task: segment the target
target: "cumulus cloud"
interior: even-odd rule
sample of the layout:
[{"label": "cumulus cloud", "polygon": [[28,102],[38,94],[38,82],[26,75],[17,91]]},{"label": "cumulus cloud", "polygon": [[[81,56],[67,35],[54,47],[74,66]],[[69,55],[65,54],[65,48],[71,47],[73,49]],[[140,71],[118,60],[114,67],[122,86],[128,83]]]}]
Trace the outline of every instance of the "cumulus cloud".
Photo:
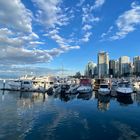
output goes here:
[{"label": "cumulus cloud", "polygon": [[0,0],[0,26],[3,26],[4,25],[15,30],[23,32],[32,32],[32,24],[31,26],[32,19],[32,15],[31,11],[25,8],[25,7],[20,0],[11,0],[13,1]]},{"label": "cumulus cloud", "polygon": [[[118,18],[115,23],[115,26],[110,27],[107,33],[103,33],[102,36],[103,38],[109,36],[109,40],[116,40],[125,38],[128,34],[134,31],[135,31],[137,26],[140,25],[140,5],[135,2],[134,1],[131,5],[131,9],[125,12],[121,15]],[[113,32],[112,29],[113,28],[117,27],[115,28],[117,28],[117,32],[114,34],[110,36],[108,35]]]},{"label": "cumulus cloud", "polygon": [[9,46],[5,47],[1,47],[0,58],[0,63],[3,64],[7,65],[8,64],[20,65],[23,64],[29,64],[44,63],[49,61],[53,58],[52,57],[47,51],[48,50],[30,50],[23,48],[16,48],[14,47]]},{"label": "cumulus cloud", "polygon": [[[78,46],[69,44],[70,40],[65,39],[59,35],[59,32],[57,26],[65,25],[68,19],[67,18],[65,14],[63,14],[63,10],[61,10],[60,5],[62,1],[60,0],[53,0],[55,1],[49,0],[47,1],[43,0],[39,0],[33,1],[37,6],[38,7],[38,11],[40,14],[38,18],[40,20],[44,21],[43,25],[46,24],[45,26],[56,27],[55,29],[51,29],[48,34],[48,37],[50,37],[58,43],[59,47],[57,48],[52,48],[47,50],[47,49],[41,48],[41,45],[44,45],[46,47],[47,44],[46,41],[42,41],[38,35],[34,31],[33,33],[32,24],[32,19],[34,19],[32,12],[24,6],[24,4],[19,0],[15,0],[7,2],[8,1],[1,0],[0,3],[0,46],[1,50],[0,55],[0,63],[4,65],[11,65],[34,64],[45,63],[51,61],[55,57],[70,50],[75,49],[79,49],[80,47]],[[64,8],[64,11],[68,11],[68,9]],[[71,10],[68,12],[72,14],[72,11]]]},{"label": "cumulus cloud", "polygon": [[22,35],[24,34],[16,36],[16,33],[6,28],[1,28],[0,31],[0,47],[6,46],[21,47],[28,46],[30,43],[31,42],[34,40],[38,39],[39,38],[37,34],[33,33],[33,32],[27,35]]},{"label": "cumulus cloud", "polygon": [[49,27],[54,28],[56,26],[60,26],[67,25],[69,20],[69,19],[66,13],[68,9],[64,9],[62,10],[61,6],[62,0],[46,0],[48,1],[44,0],[32,0],[37,6],[38,10],[38,14],[37,12],[36,16],[39,22],[41,22],[43,24],[48,26]]},{"label": "cumulus cloud", "polygon": [[62,37],[58,34],[60,32],[56,29],[52,30],[47,34],[44,34],[44,36],[47,36],[56,41],[56,43],[60,46],[59,50],[64,51],[62,52],[67,51],[74,49],[80,49],[80,46],[74,45],[69,44],[69,42],[74,42],[70,39],[66,39]]}]

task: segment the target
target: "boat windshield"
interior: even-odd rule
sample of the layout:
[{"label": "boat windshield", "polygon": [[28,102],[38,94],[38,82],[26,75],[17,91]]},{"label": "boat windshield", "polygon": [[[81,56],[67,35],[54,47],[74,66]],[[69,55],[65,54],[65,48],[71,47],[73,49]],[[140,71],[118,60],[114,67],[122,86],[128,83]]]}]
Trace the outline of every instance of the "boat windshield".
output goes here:
[{"label": "boat windshield", "polygon": [[23,84],[30,84],[30,82],[28,81],[24,81]]},{"label": "boat windshield", "polygon": [[130,87],[130,84],[125,83],[121,83],[120,82],[119,87]]},{"label": "boat windshield", "polygon": [[108,85],[100,85],[100,88],[108,88]]}]

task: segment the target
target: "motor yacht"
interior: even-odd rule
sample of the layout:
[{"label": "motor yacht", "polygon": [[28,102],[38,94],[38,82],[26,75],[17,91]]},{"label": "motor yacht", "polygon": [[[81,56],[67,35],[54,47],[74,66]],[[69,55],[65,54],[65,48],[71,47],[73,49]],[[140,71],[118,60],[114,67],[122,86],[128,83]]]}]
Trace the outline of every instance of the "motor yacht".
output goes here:
[{"label": "motor yacht", "polygon": [[100,84],[100,87],[98,91],[99,94],[106,95],[110,94],[111,91],[109,85],[105,83],[106,84]]},{"label": "motor yacht", "polygon": [[133,93],[133,89],[130,83],[128,82],[120,82],[119,84],[118,82],[118,86],[116,90],[116,91],[118,95],[124,95],[122,96],[129,95],[132,93]]},{"label": "motor yacht", "polygon": [[92,84],[92,83],[90,79],[83,78],[85,79],[80,79],[80,85],[77,89],[78,92],[81,93],[88,93],[93,91]]}]

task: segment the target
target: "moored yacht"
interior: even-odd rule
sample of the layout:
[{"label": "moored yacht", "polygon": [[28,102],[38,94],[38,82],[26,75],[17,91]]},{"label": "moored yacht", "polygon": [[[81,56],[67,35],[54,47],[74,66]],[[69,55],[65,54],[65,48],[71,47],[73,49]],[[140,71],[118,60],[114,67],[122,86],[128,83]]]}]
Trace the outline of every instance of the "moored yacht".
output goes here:
[{"label": "moored yacht", "polygon": [[106,95],[110,94],[111,91],[109,85],[105,83],[104,84],[100,84],[100,87],[98,91],[99,94]]},{"label": "moored yacht", "polygon": [[117,87],[116,91],[118,95],[124,95],[122,96],[129,95],[132,93],[133,93],[133,89],[129,82],[125,81],[127,82],[122,82],[118,83],[118,87]]},{"label": "moored yacht", "polygon": [[11,90],[33,90],[33,84],[31,80],[18,80],[14,81],[11,81],[7,84],[9,85]]},{"label": "moored yacht", "polygon": [[92,91],[93,91],[92,86],[91,80],[86,78],[82,79],[80,79],[80,85],[77,89],[78,92],[81,93],[88,93]]},{"label": "moored yacht", "polygon": [[67,93],[72,94],[76,94],[77,92],[77,88],[78,90],[79,85],[75,84],[77,85],[73,84],[75,85],[70,85],[69,91],[68,89],[66,92]]}]

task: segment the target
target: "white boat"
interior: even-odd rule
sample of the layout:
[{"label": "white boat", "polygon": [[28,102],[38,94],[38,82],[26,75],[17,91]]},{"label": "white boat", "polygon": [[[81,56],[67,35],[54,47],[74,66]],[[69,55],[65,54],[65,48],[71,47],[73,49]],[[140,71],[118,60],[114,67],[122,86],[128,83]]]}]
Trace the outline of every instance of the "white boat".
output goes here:
[{"label": "white boat", "polygon": [[31,80],[18,80],[14,81],[11,81],[7,84],[9,85],[11,90],[33,90],[33,84]]},{"label": "white boat", "polygon": [[129,95],[132,93],[133,93],[133,89],[129,82],[120,82],[122,83],[118,83],[118,87],[117,87],[116,91],[118,95],[124,95],[122,96]]},{"label": "white boat", "polygon": [[111,91],[108,84],[100,84],[100,87],[98,91],[99,94],[106,95],[110,94]]},{"label": "white boat", "polygon": [[78,90],[79,85],[74,85],[76,84],[72,85],[71,85],[69,89],[69,90],[66,91],[66,93],[75,94],[77,93],[77,88]]},{"label": "white boat", "polygon": [[53,86],[55,79],[55,78],[50,76],[34,77],[29,77],[25,76],[27,77],[22,77],[18,80],[14,81],[11,81],[7,84],[9,85],[11,90],[21,90],[36,91],[40,91],[44,92],[45,91],[49,88]]},{"label": "white boat", "polygon": [[46,90],[53,86],[55,81],[55,78],[51,76],[44,76],[40,77],[37,77],[33,79],[33,85],[35,90],[42,90],[40,91]]},{"label": "white boat", "polygon": [[85,79],[80,79],[80,85],[77,89],[77,92],[82,93],[88,93],[93,91],[92,85],[92,81],[90,79],[84,78]]},{"label": "white boat", "polygon": [[20,80],[17,80],[13,81],[9,81],[8,84],[11,90],[20,90],[21,88],[21,81]]}]

